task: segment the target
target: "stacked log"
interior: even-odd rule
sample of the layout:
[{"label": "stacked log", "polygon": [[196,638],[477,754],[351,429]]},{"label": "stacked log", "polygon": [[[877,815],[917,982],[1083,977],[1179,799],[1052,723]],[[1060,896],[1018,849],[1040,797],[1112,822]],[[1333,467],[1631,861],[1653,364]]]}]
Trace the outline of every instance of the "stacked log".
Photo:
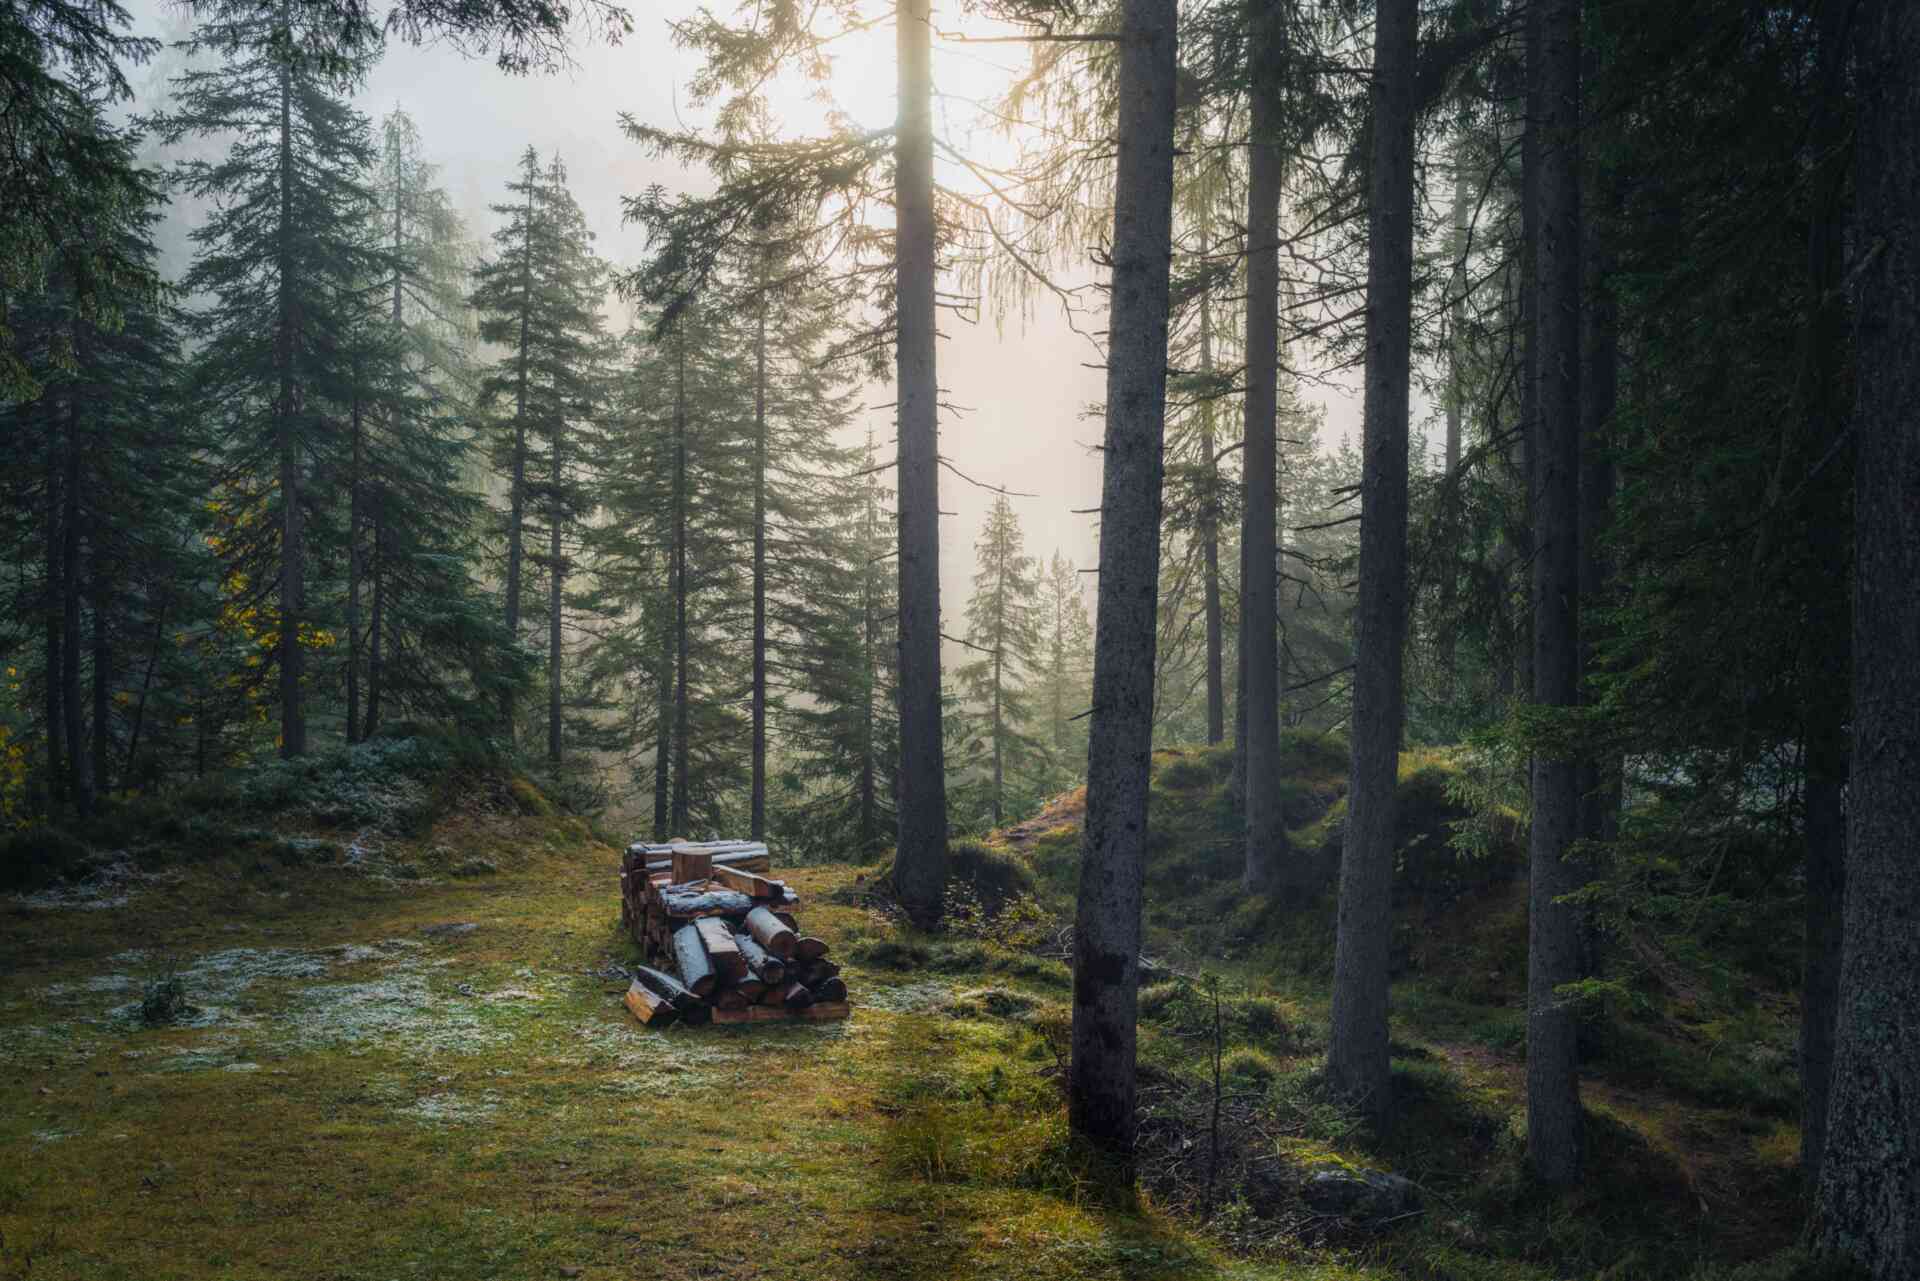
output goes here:
[{"label": "stacked log", "polygon": [[769,877],[771,858],[764,843],[734,842],[635,844],[628,848],[621,873],[622,923],[641,946],[649,964],[638,969],[625,1003],[639,1021],[659,1027],[673,1021],[731,1023],[845,1018],[850,1011],[846,986],[824,940],[801,933],[795,912],[801,900],[783,881]]}]

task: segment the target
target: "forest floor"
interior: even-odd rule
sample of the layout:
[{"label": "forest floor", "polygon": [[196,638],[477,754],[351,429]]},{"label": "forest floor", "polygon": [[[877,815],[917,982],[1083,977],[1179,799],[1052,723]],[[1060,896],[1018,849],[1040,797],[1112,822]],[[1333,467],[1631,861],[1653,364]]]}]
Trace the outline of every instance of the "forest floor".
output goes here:
[{"label": "forest floor", "polygon": [[[847,1023],[648,1030],[624,1012],[616,966],[636,959],[617,927],[617,855],[579,820],[539,813],[469,812],[442,819],[395,863],[224,855],[0,904],[0,1277],[41,1278],[998,1278],[1493,1278],[1718,1276],[1715,1261],[1756,1259],[1792,1240],[1791,1107],[1769,1096],[1705,1098],[1639,1072],[1598,1073],[1587,1085],[1599,1174],[1584,1193],[1548,1199],[1526,1189],[1515,1159],[1521,1075],[1509,1009],[1410,981],[1397,988],[1396,1050],[1404,1120],[1389,1140],[1372,1139],[1314,1098],[1310,1076],[1325,987],[1258,956],[1178,956],[1143,1000],[1143,1096],[1154,1106],[1146,1192],[1137,1204],[1105,1204],[1066,1139],[1057,1068],[1070,984],[1064,964],[999,927],[941,940],[909,935],[864,897],[873,871],[840,865],[780,869],[804,897],[803,920],[841,956],[857,1010]],[[1406,1224],[1362,1231],[1301,1209],[1295,1173],[1319,1165],[1394,1168],[1420,1183],[1424,1209]],[[1211,1216],[1197,1214],[1194,1113],[1213,1024],[1200,965],[1224,981],[1231,1119],[1243,1118]],[[1075,826],[1072,800],[985,847],[1034,868],[1041,894]],[[195,1009],[175,1026],[146,1027],[138,1009],[150,984],[176,974]],[[1471,907],[1510,933],[1511,903],[1496,889]],[[1171,955],[1190,942],[1150,912],[1156,944]]]}]

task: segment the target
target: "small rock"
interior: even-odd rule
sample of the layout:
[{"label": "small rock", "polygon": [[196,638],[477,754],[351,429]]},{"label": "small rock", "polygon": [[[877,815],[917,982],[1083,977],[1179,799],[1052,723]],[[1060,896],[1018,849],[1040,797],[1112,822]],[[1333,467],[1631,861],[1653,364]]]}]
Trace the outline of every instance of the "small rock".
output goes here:
[{"label": "small rock", "polygon": [[428,937],[443,938],[464,935],[474,932],[479,926],[474,922],[448,922],[423,927],[420,932]]},{"label": "small rock", "polygon": [[1309,1175],[1302,1191],[1303,1200],[1314,1210],[1364,1222],[1378,1222],[1414,1212],[1420,1208],[1417,1185],[1402,1176],[1372,1169],[1335,1167],[1318,1169]]}]

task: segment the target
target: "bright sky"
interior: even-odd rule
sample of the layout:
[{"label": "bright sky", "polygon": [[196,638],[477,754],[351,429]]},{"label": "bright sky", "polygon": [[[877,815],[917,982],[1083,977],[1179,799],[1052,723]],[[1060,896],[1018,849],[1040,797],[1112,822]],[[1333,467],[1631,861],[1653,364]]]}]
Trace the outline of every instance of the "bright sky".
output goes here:
[{"label": "bright sky", "polygon": [[[376,68],[358,102],[374,118],[403,105],[420,126],[429,157],[441,166],[443,183],[480,239],[500,221],[486,207],[501,198],[515,159],[526,145],[563,155],[576,197],[608,258],[630,264],[644,253],[644,235],[620,222],[620,197],[659,181],[670,189],[706,190],[707,175],[649,158],[618,131],[619,112],[665,127],[707,123],[683,92],[697,59],[671,45],[666,22],[696,9],[688,0],[632,5],[636,33],[623,45],[576,44],[572,69],[551,75],[512,76],[446,48],[394,46]],[[1012,318],[1002,333],[988,317],[976,325],[943,311],[939,369],[944,398],[971,411],[942,422],[942,452],[972,478],[1037,495],[1014,500],[1032,553],[1043,558],[1058,549],[1084,567],[1096,563],[1094,518],[1071,513],[1098,503],[1100,422],[1084,415],[1102,397],[1103,374],[1086,366],[1094,355],[1048,303],[1039,303],[1027,323]],[[991,159],[1009,145],[973,118],[964,99],[988,99],[1026,63],[1022,45],[962,45],[935,40],[936,128],[974,154]],[[885,23],[835,42],[835,104],[860,124],[883,127],[895,117],[894,31]],[[942,589],[946,631],[958,633],[973,570],[973,544],[992,495],[942,474]],[[800,85],[781,86],[775,102],[795,133],[817,128],[824,113]],[[180,10],[163,0],[132,0],[136,27],[143,35],[179,36]],[[1330,404],[1329,436],[1350,430],[1358,415],[1348,397]],[[963,29],[971,19],[935,8],[935,31]],[[943,163],[940,182],[974,190],[975,179]],[[877,438],[891,438],[890,409],[872,412]],[[159,89],[158,71],[146,78],[141,108],[159,105],[144,96]],[[891,386],[869,388],[870,404],[892,402]],[[176,226],[162,243],[183,245],[185,228]]]}]

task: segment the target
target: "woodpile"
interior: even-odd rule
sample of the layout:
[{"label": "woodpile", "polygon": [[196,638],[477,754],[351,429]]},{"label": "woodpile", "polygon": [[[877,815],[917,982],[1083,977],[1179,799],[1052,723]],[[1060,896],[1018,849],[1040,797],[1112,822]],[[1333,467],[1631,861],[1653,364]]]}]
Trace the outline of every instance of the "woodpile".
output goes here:
[{"label": "woodpile", "polygon": [[626,849],[621,875],[622,925],[641,946],[648,964],[639,967],[624,1001],[639,1021],[658,1026],[677,1020],[692,1024],[839,1019],[850,1013],[846,986],[824,940],[802,934],[796,914],[800,900],[784,882],[767,876],[772,864],[766,845],[754,842],[730,841],[701,843],[633,844]]}]

